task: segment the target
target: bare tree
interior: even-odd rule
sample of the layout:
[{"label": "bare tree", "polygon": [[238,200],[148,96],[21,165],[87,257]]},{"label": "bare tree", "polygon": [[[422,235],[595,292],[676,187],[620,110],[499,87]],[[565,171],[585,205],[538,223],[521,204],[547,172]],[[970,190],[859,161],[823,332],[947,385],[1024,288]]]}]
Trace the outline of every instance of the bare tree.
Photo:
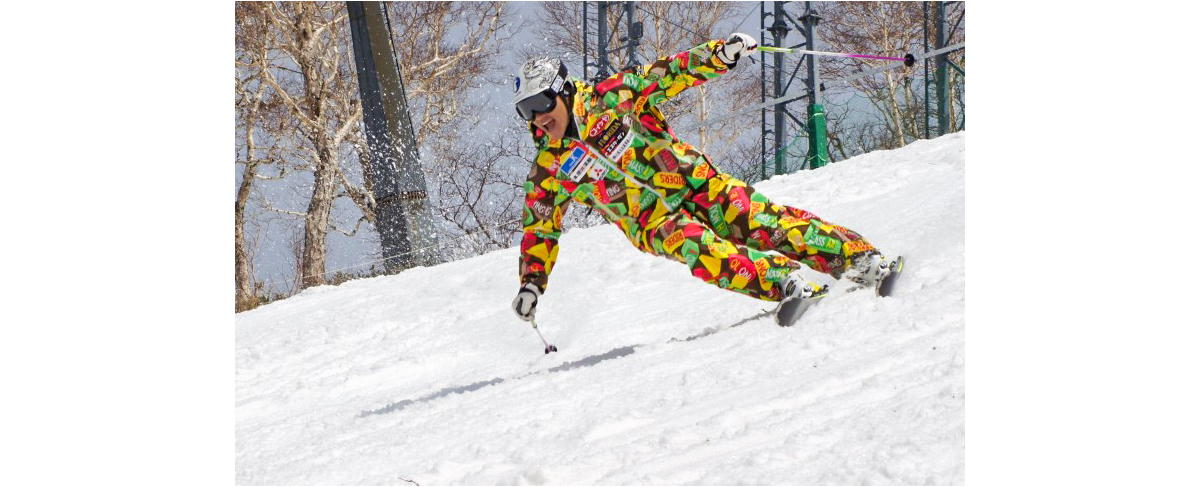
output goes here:
[{"label": "bare tree", "polygon": [[[822,39],[832,50],[900,56],[909,52],[922,52],[924,48],[922,3],[914,2],[837,2],[828,4],[823,11]],[[863,95],[879,116],[860,118],[853,124],[842,124],[842,130],[851,130],[855,133],[847,139],[846,134],[831,135],[831,139],[843,144],[851,138],[866,151],[882,148],[897,148],[923,136],[924,124],[925,84],[912,81],[920,76],[923,67],[919,65],[908,68],[887,70],[877,75],[861,78],[850,83],[851,90]],[[883,61],[829,59],[822,62],[822,76],[828,79],[840,78],[882,65]],[[961,90],[961,78],[954,71],[950,73],[952,89]],[[961,24],[950,44],[965,38],[965,24]],[[966,11],[964,2],[954,2],[952,16]],[[965,54],[957,52],[958,62],[965,62]],[[959,116],[952,112],[953,121]],[[928,33],[932,37],[932,25]]]},{"label": "bare tree", "polygon": [[[526,59],[541,55],[559,55],[562,62],[572,65],[582,60],[585,44],[582,27],[584,20],[584,2],[561,2],[545,1],[540,3],[535,32],[546,40],[541,46],[526,46],[520,50],[521,57]],[[610,15],[606,31],[610,40],[617,38],[618,19]],[[616,57],[610,57],[615,66],[622,66],[624,60],[619,53]],[[574,73],[586,81],[589,76],[581,73]],[[547,48],[553,49],[554,52],[547,52]],[[595,15],[594,9],[590,15]],[[594,32],[589,36],[596,36]]]},{"label": "bare tree", "polygon": [[508,22],[509,15],[505,11],[505,2],[395,2],[388,4],[393,30],[392,40],[398,56],[413,119],[418,145],[424,146],[431,136],[441,136],[446,128],[456,128],[462,121],[459,117],[471,103],[465,93],[470,88],[478,88],[494,65],[502,39],[497,31]]},{"label": "bare tree", "polygon": [[[733,148],[731,142],[753,127],[740,120],[727,120],[714,124],[705,123],[712,117],[738,111],[756,101],[760,88],[757,75],[748,61],[733,69],[716,83],[707,83],[686,91],[659,107],[678,126],[684,123],[698,123],[696,146],[718,161]],[[650,2],[638,5],[645,22],[653,25],[641,46],[644,58],[652,60],[671,55],[715,39],[725,39],[731,32],[717,32],[718,25],[740,19],[746,5],[740,5],[733,2]],[[717,138],[718,145],[710,145]]]},{"label": "bare tree", "polygon": [[[236,11],[237,47],[235,105],[238,115],[236,147],[242,173],[235,204],[235,278],[239,310],[252,303],[251,250],[244,234],[250,202],[279,216],[304,219],[302,237],[298,242],[297,281],[299,290],[326,282],[325,258],[328,233],[336,231],[353,237],[364,223],[375,226],[375,206],[367,146],[361,124],[362,111],[344,3],[269,3],[237,2]],[[498,52],[498,29],[506,20],[503,2],[404,2],[389,4],[396,48],[399,57],[419,143],[444,137],[476,107],[466,94],[479,87]],[[313,175],[305,212],[278,208],[254,187],[255,180],[285,178],[292,189],[300,189],[291,173],[297,169]],[[425,144],[426,165],[436,169],[457,154],[454,144]],[[337,222],[333,214],[334,202],[343,196],[354,202],[361,215],[348,222]],[[486,157],[476,157],[485,171],[490,170]],[[261,173],[265,163],[276,169],[269,174]],[[261,147],[264,138],[270,141],[270,148]],[[478,195],[473,204],[482,205]]]},{"label": "bare tree", "polygon": [[[264,74],[271,66],[270,53],[272,49],[273,35],[261,3],[237,2],[235,6],[235,72],[236,154],[235,163],[243,167],[235,198],[234,238],[235,242],[235,310],[242,311],[256,306],[264,284],[255,279],[253,271],[253,255],[259,239],[247,237],[247,220],[256,181],[284,177],[288,170],[285,160],[286,144],[271,136],[271,132],[281,132],[280,124],[287,124],[284,120],[285,110],[264,81]],[[278,174],[272,175],[263,172],[266,167],[274,168]]]},{"label": "bare tree", "polygon": [[393,27],[393,40],[400,63],[414,128],[425,170],[434,177],[430,189],[430,199],[436,214],[442,217],[444,230],[452,237],[439,240],[442,252],[457,258],[508,246],[520,229],[513,224],[520,217],[520,205],[514,203],[516,173],[512,174],[515,137],[491,133],[482,114],[491,111],[488,97],[480,94],[484,87],[503,83],[496,62],[511,34],[506,31],[512,15],[505,2],[397,2],[388,5]]},{"label": "bare tree", "polygon": [[[759,73],[747,66],[737,66],[716,83],[708,83],[688,90],[658,106],[674,127],[697,125],[695,144],[725,170],[756,164],[758,157],[745,158],[737,140],[757,126],[741,118],[712,124],[704,123],[712,118],[735,112],[757,101],[759,94]],[[713,39],[723,39],[731,33],[724,30],[743,17],[749,4],[733,2],[642,2],[637,4],[633,20],[643,22],[644,34],[637,48],[638,60],[645,63],[689,49]],[[580,2],[542,2],[538,32],[555,52],[568,53],[564,62],[579,63],[585,44],[581,28],[584,11]],[[620,38],[625,35],[626,23],[623,13],[611,8],[604,31],[609,47],[623,44]],[[628,49],[612,49],[608,55],[610,65],[617,69],[628,65]],[[545,45],[539,49],[525,49],[524,55],[548,54]],[[597,53],[589,52],[593,61]]]},{"label": "bare tree", "polygon": [[[965,76],[954,68],[948,68],[948,100],[952,100],[949,104],[950,127],[948,131],[957,130],[964,116],[965,102]],[[966,28],[965,17],[966,2],[949,2],[945,14],[950,25],[946,43],[951,45],[965,41],[965,32]],[[966,49],[947,54],[947,59],[962,69],[965,74],[966,66]],[[929,35],[929,46],[935,45],[936,29],[931,25]]]},{"label": "bare tree", "polygon": [[[897,56],[912,51],[921,44],[921,10],[919,4],[907,2],[841,2],[828,5],[822,25],[823,40],[834,50]],[[866,95],[866,99],[881,113],[886,115],[884,119],[891,139],[886,147],[893,148],[903,146],[916,137],[915,121],[905,114],[916,98],[911,86],[903,81],[911,72],[911,68],[903,71],[887,70],[877,76],[864,77],[851,82],[852,87]],[[886,63],[882,61],[829,59],[822,63],[823,75],[830,79],[842,77]]]},{"label": "bare tree", "polygon": [[[259,66],[265,56],[260,56],[265,50],[265,25],[258,19],[253,18],[254,11],[247,4],[237,3],[234,8],[238,19],[235,30],[235,42],[237,46],[238,64],[246,67],[249,74],[243,75],[239,69],[235,84],[235,106],[238,112],[238,119],[244,130],[243,141],[247,155],[241,162],[243,166],[242,179],[238,187],[235,203],[234,233],[235,247],[235,310],[240,311],[251,308],[254,300],[254,285],[250,267],[250,255],[245,236],[245,213],[260,160],[255,157],[254,123],[261,108],[265,85],[258,81],[258,75],[252,67]],[[250,88],[251,83],[257,85],[254,89]]]},{"label": "bare tree", "polygon": [[438,180],[441,203],[438,208],[440,215],[462,235],[464,241],[459,245],[450,246],[464,256],[507,247],[521,229],[519,219],[523,209],[523,189],[519,183],[525,172],[509,161],[522,160],[520,139],[528,135],[505,130],[481,143],[456,147],[449,155],[447,162],[439,167]]},{"label": "bare tree", "polygon": [[304,215],[305,224],[302,259],[298,274],[302,288],[323,284],[325,280],[326,239],[331,226],[330,215],[340,178],[339,152],[348,135],[357,128],[362,112],[345,58],[348,51],[345,29],[346,12],[343,4],[296,3],[264,4],[263,9],[272,28],[279,37],[274,49],[284,55],[284,60],[272,69],[263,70],[264,78],[298,123],[295,133],[304,143],[314,180],[310,203]]}]

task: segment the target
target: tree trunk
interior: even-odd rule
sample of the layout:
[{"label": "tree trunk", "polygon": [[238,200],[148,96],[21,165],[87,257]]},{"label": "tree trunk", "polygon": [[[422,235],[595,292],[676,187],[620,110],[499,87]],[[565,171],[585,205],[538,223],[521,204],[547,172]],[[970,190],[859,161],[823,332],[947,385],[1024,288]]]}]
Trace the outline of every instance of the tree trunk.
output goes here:
[{"label": "tree trunk", "polygon": [[335,168],[336,156],[330,140],[317,140],[319,161],[315,174],[313,193],[305,218],[305,228],[303,258],[301,265],[301,289],[325,284],[325,265],[327,249],[327,238],[332,205],[335,195],[337,178]]},{"label": "tree trunk", "polygon": [[325,284],[325,263],[327,248],[327,237],[336,179],[336,171],[333,166],[336,162],[335,149],[326,130],[325,96],[322,79],[319,72],[320,52],[317,16],[314,6],[297,2],[296,37],[297,50],[295,56],[302,77],[305,94],[304,113],[314,123],[309,129],[309,136],[317,156],[313,192],[305,217],[302,261],[300,267],[300,289]]},{"label": "tree trunk", "polygon": [[948,110],[950,118],[950,126],[946,133],[956,132],[958,129],[958,115],[954,101],[957,99],[956,88],[956,78],[955,73],[951,70],[948,86],[948,94],[947,98],[948,102]]},{"label": "tree trunk", "polygon": [[[253,279],[250,267],[250,249],[248,249],[244,234],[246,209],[252,190],[259,162],[254,134],[254,128],[259,115],[265,89],[264,84],[260,81],[257,88],[246,109],[245,128],[246,157],[241,182],[238,188],[235,205],[235,312],[247,310],[253,308],[256,300]],[[264,62],[259,57],[258,62]]]},{"label": "tree trunk", "polygon": [[896,145],[892,148],[904,147],[905,143],[905,134],[901,111],[896,94],[897,88],[895,79],[891,71],[886,71],[886,76],[888,93],[887,96],[887,102],[891,113]]},{"label": "tree trunk", "polygon": [[[250,196],[257,164],[253,159],[253,143],[248,141],[249,155],[243,173],[243,180],[239,186],[235,203],[235,276],[236,290],[235,312],[250,309],[254,300],[253,282],[250,273],[249,258],[244,235],[245,217],[245,209]],[[253,140],[249,134],[252,129],[248,128],[248,140]],[[248,125],[253,123],[248,121]]]}]

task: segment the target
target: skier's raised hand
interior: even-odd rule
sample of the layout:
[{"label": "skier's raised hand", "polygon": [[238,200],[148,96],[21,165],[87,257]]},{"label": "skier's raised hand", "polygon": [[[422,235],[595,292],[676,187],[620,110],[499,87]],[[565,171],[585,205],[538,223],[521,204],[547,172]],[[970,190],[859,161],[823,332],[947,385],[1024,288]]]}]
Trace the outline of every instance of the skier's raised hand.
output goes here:
[{"label": "skier's raised hand", "polygon": [[513,309],[520,319],[526,321],[533,320],[538,299],[540,296],[541,292],[535,284],[531,283],[526,283],[520,290],[513,302]]},{"label": "skier's raised hand", "polygon": [[716,52],[716,56],[725,64],[730,67],[734,66],[743,55],[747,55],[757,50],[758,44],[754,38],[746,34],[740,33],[733,33],[721,48]]}]

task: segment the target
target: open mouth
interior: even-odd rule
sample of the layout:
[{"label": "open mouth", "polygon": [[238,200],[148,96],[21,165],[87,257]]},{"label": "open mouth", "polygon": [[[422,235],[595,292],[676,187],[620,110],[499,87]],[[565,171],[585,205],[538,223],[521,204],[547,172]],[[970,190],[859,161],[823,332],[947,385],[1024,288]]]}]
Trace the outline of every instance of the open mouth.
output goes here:
[{"label": "open mouth", "polygon": [[554,129],[556,126],[556,122],[553,118],[543,123],[542,126],[543,130],[547,132],[552,134]]}]

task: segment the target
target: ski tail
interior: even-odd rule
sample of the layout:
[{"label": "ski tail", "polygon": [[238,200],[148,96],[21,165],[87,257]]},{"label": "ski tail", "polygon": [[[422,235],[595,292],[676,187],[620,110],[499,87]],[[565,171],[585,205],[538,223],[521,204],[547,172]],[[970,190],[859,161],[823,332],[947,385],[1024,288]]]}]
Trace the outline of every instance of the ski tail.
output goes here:
[{"label": "ski tail", "polygon": [[792,326],[801,316],[809,308],[828,295],[830,286],[820,286],[809,296],[805,296],[797,295],[785,297],[781,302],[775,313],[775,319],[778,326],[785,327]]},{"label": "ski tail", "polygon": [[881,279],[877,288],[877,294],[882,297],[890,296],[894,289],[895,284],[904,269],[904,257],[900,254],[888,265],[889,273]]}]

